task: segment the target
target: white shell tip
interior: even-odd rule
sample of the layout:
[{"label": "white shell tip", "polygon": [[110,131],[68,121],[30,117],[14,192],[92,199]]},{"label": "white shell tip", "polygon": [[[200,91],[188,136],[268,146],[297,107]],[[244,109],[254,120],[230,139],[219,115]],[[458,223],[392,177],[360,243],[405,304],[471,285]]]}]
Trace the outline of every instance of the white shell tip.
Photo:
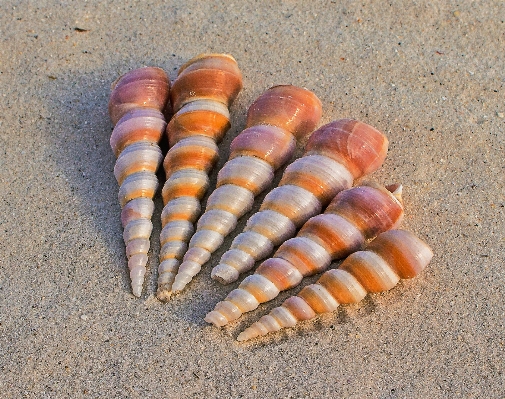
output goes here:
[{"label": "white shell tip", "polygon": [[192,276],[190,276],[186,274],[178,274],[176,277],[172,286],[172,292],[174,293],[178,293],[184,289],[188,283],[192,280]]},{"label": "white shell tip", "polygon": [[258,334],[255,334],[252,330],[248,328],[239,334],[236,340],[239,342],[241,342],[249,340],[258,336]]},{"label": "white shell tip", "polygon": [[217,327],[221,327],[227,324],[228,320],[220,313],[216,311],[211,311],[205,316],[204,320],[208,323],[213,324]]},{"label": "white shell tip", "polygon": [[136,297],[140,297],[142,293],[142,285],[137,285],[133,286],[132,284],[132,294]]},{"label": "white shell tip", "polygon": [[142,293],[142,289],[144,280],[144,277],[146,273],[146,268],[143,266],[134,266],[130,271],[132,294],[137,297],[140,297]]},{"label": "white shell tip", "polygon": [[212,269],[211,276],[212,279],[224,285],[229,284],[237,280],[239,276],[239,272],[231,266],[224,264],[220,264]]}]

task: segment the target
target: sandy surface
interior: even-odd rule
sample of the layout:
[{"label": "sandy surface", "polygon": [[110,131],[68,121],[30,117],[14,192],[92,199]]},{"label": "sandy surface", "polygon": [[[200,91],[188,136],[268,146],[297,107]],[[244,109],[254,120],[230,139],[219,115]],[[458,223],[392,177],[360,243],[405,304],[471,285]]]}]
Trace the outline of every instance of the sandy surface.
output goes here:
[{"label": "sandy surface", "polygon": [[[2,398],[292,397],[401,398],[504,398],[505,191],[504,186],[505,109],[505,8],[501,1],[262,1],[235,2],[225,7],[218,1],[1,1],[0,14],[0,390]],[[307,87],[320,96],[324,109],[322,124],[341,117],[359,118],[387,133],[391,144],[387,162],[374,176],[381,183],[403,182],[406,214],[403,226],[432,244],[436,257],[420,277],[312,322],[244,345],[234,342],[238,332],[284,300],[286,293],[222,331],[204,323],[203,316],[233,287],[223,287],[212,281],[208,273],[226,247],[219,250],[186,292],[165,305],[154,298],[162,201],[157,197],[147,286],[140,300],[130,294],[117,199],[118,188],[112,172],[115,159],[108,143],[112,127],[106,111],[111,82],[128,70],[145,65],[162,66],[174,79],[179,66],[200,52],[229,52],[237,59],[244,76],[244,88],[232,109],[232,128],[220,147],[224,164],[230,141],[243,128],[247,106],[264,90],[274,84],[290,83]]]}]

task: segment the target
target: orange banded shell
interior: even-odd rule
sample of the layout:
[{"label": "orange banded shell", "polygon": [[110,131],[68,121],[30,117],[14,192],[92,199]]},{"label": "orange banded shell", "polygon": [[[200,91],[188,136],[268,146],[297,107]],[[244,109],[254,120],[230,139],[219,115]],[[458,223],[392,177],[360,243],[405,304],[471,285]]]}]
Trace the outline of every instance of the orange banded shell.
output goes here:
[{"label": "orange banded shell", "polygon": [[221,103],[229,108],[242,88],[242,76],[236,61],[231,55],[225,54],[202,54],[195,57],[179,68],[178,78],[174,81],[171,93],[172,106],[175,112],[179,110],[187,103],[199,100],[208,100]]},{"label": "orange banded shell", "polygon": [[[310,133],[314,131],[321,117],[322,111],[320,100],[312,93],[305,89],[290,85],[275,86],[268,90],[252,104],[248,111],[247,120],[247,126],[266,125],[276,126],[294,135],[296,139],[303,142]],[[278,105],[282,103],[281,107]]]},{"label": "orange banded shell", "polygon": [[322,132],[308,142],[305,151],[306,155],[318,154],[327,156],[344,165],[352,174],[356,178],[366,175],[378,169],[383,163],[388,146],[388,140],[381,132],[371,126],[353,119],[342,119],[326,125],[319,129]]},{"label": "orange banded shell", "polygon": [[388,141],[384,134],[364,123],[348,119],[342,119],[330,123],[318,129],[309,138],[304,155],[288,166],[278,186],[266,196],[259,211],[249,219],[243,232],[235,238],[229,251],[223,255],[220,262],[211,272],[212,278],[222,283],[227,284],[237,280],[240,274],[251,269],[255,262],[269,255],[275,246],[292,237],[298,228],[311,217],[321,212],[338,192],[352,187],[353,180],[377,169],[383,162],[387,154]]},{"label": "orange banded shell", "polygon": [[134,109],[143,108],[153,109],[162,112],[164,111],[169,99],[170,83],[166,74],[161,68],[149,67],[144,67],[129,72],[121,77],[113,83],[111,96],[109,102],[109,114],[114,125],[129,111]]},{"label": "orange banded shell", "polygon": [[200,213],[200,201],[209,186],[208,174],[218,159],[218,143],[230,127],[229,107],[242,87],[242,77],[234,58],[225,54],[205,54],[196,57],[181,67],[177,78],[174,82],[171,93],[174,115],[167,127],[166,131],[171,147],[166,156],[163,164],[167,180],[162,190],[162,195],[165,206],[162,215],[162,229],[160,240],[161,246],[157,297],[162,300],[169,300],[173,281],[181,259],[187,248],[187,243],[194,232],[193,225]]},{"label": "orange banded shell", "polygon": [[368,246],[366,250],[353,253],[338,268],[325,272],[317,282],[302,289],[300,293],[287,299],[281,306],[273,309],[268,315],[264,316],[237,336],[237,341],[244,341],[288,327],[293,327],[298,321],[311,319],[322,313],[330,312],[336,310],[340,304],[358,303],[369,293],[386,291],[394,287],[401,278],[412,278],[419,274],[429,263],[433,255],[429,246],[413,234],[403,230],[392,230],[381,234]]},{"label": "orange banded shell", "polygon": [[[292,288],[300,283],[303,277],[324,271],[328,268],[332,260],[344,257],[360,249],[366,241],[373,238],[381,232],[396,227],[403,217],[403,207],[399,199],[401,186],[393,193],[380,186],[374,184],[367,186],[359,186],[340,192],[330,204],[324,214],[313,217],[306,222],[296,236],[283,243],[275,253],[273,258],[268,259],[261,264],[253,275],[246,277],[239,286],[228,295],[223,302],[219,302],[213,311],[207,314],[205,320],[217,326],[222,326],[239,317],[243,313],[253,310],[261,303],[273,299],[282,291]],[[359,216],[350,215],[347,210],[353,208],[353,204],[357,204],[355,211]],[[225,309],[235,306],[240,311],[229,312]],[[327,217],[332,222],[326,223]],[[365,204],[371,204],[368,209]],[[367,223],[361,223],[365,219]]]},{"label": "orange banded shell", "polygon": [[205,212],[198,222],[196,231],[189,244],[188,252],[181,265],[172,287],[174,292],[181,291],[201,269],[202,265],[209,259],[211,254],[223,243],[225,237],[234,229],[239,218],[252,208],[255,196],[264,190],[273,180],[274,172],[291,158],[296,148],[297,141],[302,142],[310,135],[321,117],[321,103],[314,93],[297,86],[274,86],[260,96],[250,107],[248,112],[247,127],[232,141],[230,158],[218,174],[217,187],[208,200]]},{"label": "orange banded shell", "polygon": [[141,295],[148,257],[152,227],[151,219],[154,208],[153,197],[158,187],[156,172],[162,160],[162,154],[158,144],[167,125],[162,112],[166,107],[170,90],[168,77],[162,69],[149,67],[134,70],[120,77],[114,84],[109,103],[109,111],[111,119],[115,125],[110,140],[111,147],[117,157],[114,173],[120,187],[118,197],[122,210],[121,219],[124,230],[123,234],[130,273],[132,292],[137,297]]}]

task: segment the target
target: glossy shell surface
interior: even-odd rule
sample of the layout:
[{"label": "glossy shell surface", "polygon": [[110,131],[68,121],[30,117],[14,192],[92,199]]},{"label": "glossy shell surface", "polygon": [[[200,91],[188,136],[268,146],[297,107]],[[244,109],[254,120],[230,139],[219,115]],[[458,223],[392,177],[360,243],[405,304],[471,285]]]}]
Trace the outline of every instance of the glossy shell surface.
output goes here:
[{"label": "glossy shell surface", "polygon": [[134,70],[120,77],[114,84],[109,103],[109,112],[112,121],[115,125],[110,140],[111,147],[117,157],[114,173],[119,185],[118,199],[122,209],[121,219],[124,230],[123,234],[130,273],[132,292],[137,297],[141,295],[148,259],[147,254],[149,250],[152,227],[151,219],[154,208],[153,197],[159,185],[156,172],[162,160],[162,154],[158,144],[167,125],[163,114],[168,102],[170,86],[165,72],[158,68],[147,67]]},{"label": "glossy shell surface", "polygon": [[334,311],[340,305],[360,302],[369,293],[386,291],[392,288],[403,278],[412,278],[419,274],[431,261],[433,254],[429,246],[413,234],[403,230],[391,230],[381,234],[368,246],[366,250],[353,253],[341,264],[339,268],[326,271],[316,283],[309,285],[302,289],[300,293],[287,299],[281,306],[273,309],[268,315],[264,316],[237,336],[237,341],[244,341],[288,327],[292,327],[299,321],[312,319],[319,314]]},{"label": "glossy shell surface", "polygon": [[[341,192],[335,197],[323,214],[312,217],[302,227],[296,237],[289,239],[280,246],[272,258],[268,259],[261,264],[253,275],[246,277],[239,286],[228,295],[223,302],[219,302],[213,311],[207,314],[205,320],[217,326],[222,326],[239,317],[243,313],[253,310],[261,303],[273,299],[279,292],[292,288],[300,283],[303,277],[325,271],[333,260],[342,258],[360,249],[366,241],[373,238],[381,232],[394,228],[399,224],[403,216],[403,206],[398,197],[402,187],[397,187],[395,194],[378,185],[371,183],[371,185],[355,187]],[[232,307],[234,312],[228,311]]]},{"label": "glossy shell surface", "polygon": [[162,216],[162,229],[160,241],[161,246],[157,297],[162,300],[168,300],[172,291],[172,285],[181,260],[188,247],[188,242],[194,231],[193,225],[200,213],[200,201],[209,187],[208,174],[218,159],[218,143],[230,127],[229,107],[242,88],[242,77],[235,60],[231,56],[224,54],[204,54],[194,58],[180,68],[177,79],[174,81],[171,93],[174,115],[168,125],[166,131],[171,147],[167,154],[163,163],[167,179],[162,190],[162,196],[165,205]]},{"label": "glossy shell surface", "polygon": [[276,86],[263,93],[250,107],[248,111],[247,127],[232,141],[230,158],[218,174],[217,187],[208,200],[205,213],[202,217],[202,223],[198,222],[196,231],[189,244],[189,251],[193,254],[192,248],[197,248],[201,255],[197,258],[191,254],[191,259],[184,258],[172,287],[173,292],[181,291],[201,269],[202,265],[209,259],[211,254],[223,243],[224,239],[235,227],[238,219],[251,209],[256,195],[265,189],[273,179],[274,172],[292,157],[296,148],[297,140],[303,142],[312,132],[321,117],[321,102],[310,90],[289,86]]},{"label": "glossy shell surface", "polygon": [[[273,248],[294,235],[297,229],[311,217],[321,212],[338,192],[352,187],[353,180],[374,171],[382,165],[387,153],[388,141],[385,135],[369,125],[355,120],[341,119],[323,126],[313,133],[309,138],[304,155],[286,168],[278,187],[271,191],[264,199],[260,211],[250,218],[243,232],[236,237],[230,248],[231,253],[225,253],[211,274],[212,278],[224,284],[230,283],[238,279],[239,275],[251,269],[255,262],[270,254]],[[258,242],[262,245],[262,250],[258,250]]]}]

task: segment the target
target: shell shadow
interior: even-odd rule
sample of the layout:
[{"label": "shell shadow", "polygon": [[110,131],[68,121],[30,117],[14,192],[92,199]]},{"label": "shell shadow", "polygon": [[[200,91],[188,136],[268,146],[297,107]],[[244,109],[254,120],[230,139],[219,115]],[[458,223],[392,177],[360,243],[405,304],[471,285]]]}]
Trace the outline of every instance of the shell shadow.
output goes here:
[{"label": "shell shadow", "polygon": [[[102,250],[101,265],[110,276],[121,276],[121,287],[110,286],[110,281],[99,283],[96,289],[102,291],[120,291],[130,293],[130,282],[120,219],[121,210],[117,198],[119,188],[112,171],[116,160],[110,146],[109,140],[113,129],[108,113],[108,105],[111,84],[120,76],[132,69],[147,65],[159,66],[169,74],[171,81],[176,77],[176,70],[188,60],[177,57],[173,57],[161,63],[154,60],[138,60],[131,57],[126,65],[121,59],[90,71],[64,70],[59,75],[53,76],[43,89],[45,113],[52,116],[46,156],[51,158],[56,164],[57,173],[64,177],[76,201],[69,205],[75,207],[74,212],[84,220],[87,232],[95,237]],[[249,217],[259,206],[266,192],[256,199],[253,210],[241,219],[238,226],[225,243],[204,268],[205,272],[185,291],[164,306],[177,316],[195,325],[204,326],[203,318],[213,304],[226,295],[232,287],[222,286],[210,279],[210,271],[228,247],[231,240],[243,227]],[[252,104],[254,92],[246,91],[238,96],[231,108],[231,127],[220,144],[220,160],[211,173],[211,186],[202,202],[203,206],[215,186],[218,171],[228,158],[230,142],[244,129],[248,105]],[[149,302],[156,291],[158,258],[160,249],[158,237],[161,231],[160,217],[163,206],[161,198],[161,188],[166,178],[161,167],[158,173],[160,186],[154,200],[155,206],[147,275],[141,300]],[[164,154],[168,150],[168,141],[164,138],[160,145]],[[280,169],[271,188],[275,187],[282,174]]]},{"label": "shell shadow", "polygon": [[[155,61],[128,59],[129,65],[125,65],[119,60],[92,71],[67,70],[53,77],[43,90],[45,104],[46,112],[51,115],[51,133],[47,135],[49,144],[45,156],[50,158],[56,163],[57,173],[64,177],[76,201],[69,206],[76,206],[75,213],[84,219],[89,231],[96,237],[96,241],[105,251],[105,258],[100,260],[112,274],[121,275],[121,289],[130,292],[130,282],[127,270],[127,262],[122,235],[123,231],[120,220],[120,208],[117,198],[119,188],[113,174],[115,157],[110,147],[109,140],[113,127],[108,114],[108,104],[111,83],[128,70],[148,64],[160,66],[173,76],[173,69],[184,62],[174,57],[161,65]],[[153,266],[159,246],[152,245],[149,255],[149,265]],[[155,228],[154,235],[159,224],[159,212],[152,217]],[[144,291],[144,298],[150,293]]]}]

